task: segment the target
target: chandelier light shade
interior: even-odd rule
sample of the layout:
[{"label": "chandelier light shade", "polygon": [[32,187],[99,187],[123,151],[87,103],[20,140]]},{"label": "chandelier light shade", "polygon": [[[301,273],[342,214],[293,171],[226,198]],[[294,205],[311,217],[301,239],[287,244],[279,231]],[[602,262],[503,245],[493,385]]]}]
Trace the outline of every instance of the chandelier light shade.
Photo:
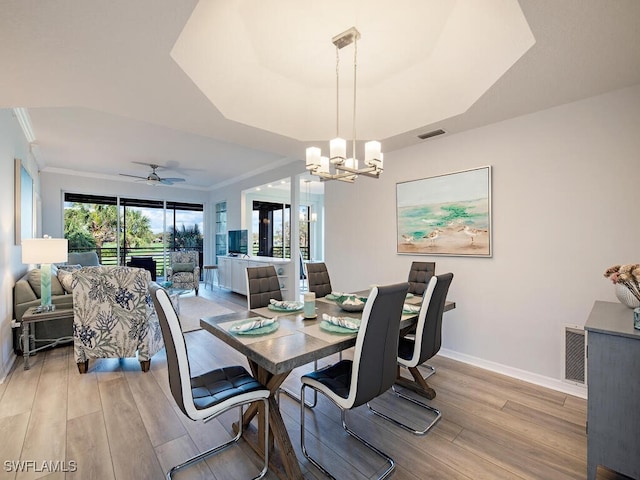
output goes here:
[{"label": "chandelier light shade", "polygon": [[[380,142],[374,140],[365,143],[365,155],[363,168],[359,170],[359,162],[356,156],[356,102],[357,40],[361,37],[357,28],[353,27],[334,37],[332,41],[336,48],[336,138],[329,141],[329,156],[323,156],[320,147],[310,147],[306,149],[306,167],[311,173],[320,177],[324,180],[338,180],[353,183],[358,175],[363,175],[378,178],[383,169],[383,155]],[[354,54],[353,67],[354,71],[353,90],[353,121],[352,144],[352,155],[347,158],[347,140],[340,137],[339,79],[339,53],[342,48],[354,43]]]},{"label": "chandelier light shade", "polygon": [[68,239],[56,239],[46,236],[42,238],[23,239],[22,243],[22,263],[27,264],[40,264],[41,276],[41,306],[38,308],[42,311],[52,311],[56,308],[51,302],[51,263],[57,263],[66,262],[68,258]]},{"label": "chandelier light shade", "polygon": [[[299,215],[299,222],[312,223],[317,221],[317,213],[312,212],[312,203],[310,193],[310,185],[312,180],[305,179],[304,181],[306,188],[306,194],[305,201],[306,213],[301,211]],[[302,187],[300,191],[302,195]]]}]

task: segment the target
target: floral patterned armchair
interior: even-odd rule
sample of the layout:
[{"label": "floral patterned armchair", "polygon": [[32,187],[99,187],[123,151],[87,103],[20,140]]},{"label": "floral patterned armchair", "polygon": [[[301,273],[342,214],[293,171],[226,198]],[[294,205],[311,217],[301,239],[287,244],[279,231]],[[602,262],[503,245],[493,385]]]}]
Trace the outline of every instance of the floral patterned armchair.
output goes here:
[{"label": "floral patterned armchair", "polygon": [[195,294],[198,295],[200,276],[199,256],[197,251],[180,251],[176,252],[170,252],[170,265],[167,269],[167,280],[172,282],[172,288],[189,289],[195,289]]},{"label": "floral patterned armchair", "polygon": [[143,371],[149,371],[151,357],[164,346],[159,322],[148,289],[151,279],[150,273],[146,270],[138,268],[115,266],[101,266],[97,267],[85,267],[75,272],[73,278],[73,297],[74,317],[73,330],[75,359],[80,373],[87,373],[89,358],[124,358],[137,356]]}]

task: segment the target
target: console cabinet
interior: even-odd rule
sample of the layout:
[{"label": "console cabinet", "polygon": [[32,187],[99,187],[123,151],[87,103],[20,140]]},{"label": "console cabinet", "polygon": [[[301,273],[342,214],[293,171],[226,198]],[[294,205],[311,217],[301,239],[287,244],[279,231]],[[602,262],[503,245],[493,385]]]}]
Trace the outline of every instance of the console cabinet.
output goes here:
[{"label": "console cabinet", "polygon": [[598,464],[634,479],[640,479],[640,409],[638,405],[640,398],[640,331],[633,328],[633,310],[619,303],[596,301],[585,325],[587,332],[587,365],[588,397],[587,420],[587,480],[596,479],[596,471]]},{"label": "console cabinet", "polygon": [[246,258],[240,257],[218,256],[218,274],[219,284],[221,287],[243,295],[247,295],[246,276],[246,268],[271,265],[275,267],[280,282],[280,286],[282,293],[284,299],[290,299],[293,295],[293,286],[291,282],[293,278],[292,271],[292,264],[290,259],[285,259],[270,257],[252,257]]}]

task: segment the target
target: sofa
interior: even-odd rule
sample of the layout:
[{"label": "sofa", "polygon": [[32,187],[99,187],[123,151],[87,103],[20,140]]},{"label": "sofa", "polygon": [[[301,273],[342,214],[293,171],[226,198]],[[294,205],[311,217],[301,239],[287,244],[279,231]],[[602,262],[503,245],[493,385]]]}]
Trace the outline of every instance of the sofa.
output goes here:
[{"label": "sofa", "polygon": [[[51,290],[52,304],[59,308],[73,308],[73,302],[72,291],[68,282],[65,290],[58,277],[58,270],[77,268],[84,266],[99,266],[98,254],[94,251],[89,252],[72,252],[68,254],[68,260],[66,265],[52,266],[52,273]],[[28,308],[37,306],[41,304],[41,274],[40,269],[32,269],[18,279],[14,287],[13,302],[13,317],[17,322],[21,322],[22,317]],[[31,328],[37,339],[54,339],[73,336],[73,322],[69,320],[52,320],[45,322],[35,322]],[[20,341],[21,328],[13,328],[13,344],[15,355],[22,355],[22,345]],[[61,277],[69,279],[68,275],[61,274]]]},{"label": "sofa", "polygon": [[[40,306],[41,302],[41,269],[31,269],[15,283],[13,299],[14,303],[14,317],[17,322],[21,322],[22,317],[28,308]],[[72,322],[68,320],[52,320],[45,322],[37,322],[31,327],[38,339],[52,339],[72,336]],[[65,291],[57,277],[57,269],[52,266],[51,293],[52,304],[59,308],[73,308],[73,298],[71,294]],[[14,352],[18,355],[22,355],[22,345],[20,341],[21,328],[13,328],[13,340]]]}]

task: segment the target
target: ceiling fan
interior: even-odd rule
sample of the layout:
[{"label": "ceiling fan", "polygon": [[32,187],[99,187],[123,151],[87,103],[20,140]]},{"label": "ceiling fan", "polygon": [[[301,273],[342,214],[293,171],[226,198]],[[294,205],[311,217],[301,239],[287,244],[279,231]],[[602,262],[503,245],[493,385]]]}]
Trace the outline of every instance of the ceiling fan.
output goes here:
[{"label": "ceiling fan", "polygon": [[156,185],[160,184],[167,185],[171,185],[175,183],[184,182],[185,180],[184,178],[172,177],[162,178],[156,173],[156,169],[163,168],[156,164],[149,164],[153,171],[149,173],[147,177],[145,177],[127,174],[121,174],[119,175],[141,179],[137,181],[145,181],[149,185]]}]

